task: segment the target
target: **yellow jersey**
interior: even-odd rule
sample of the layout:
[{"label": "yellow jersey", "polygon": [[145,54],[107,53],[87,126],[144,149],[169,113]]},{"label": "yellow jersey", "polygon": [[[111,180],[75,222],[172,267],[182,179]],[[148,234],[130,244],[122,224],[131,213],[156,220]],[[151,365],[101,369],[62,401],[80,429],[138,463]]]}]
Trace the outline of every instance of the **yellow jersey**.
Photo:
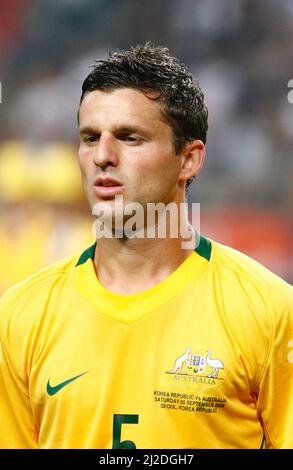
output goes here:
[{"label": "yellow jersey", "polygon": [[199,247],[168,278],[144,292],[132,295],[117,294],[103,288],[96,275],[93,262],[95,244],[80,255],[58,262],[8,290],[0,302],[0,336],[1,344],[0,367],[0,448],[225,448],[260,448],[264,442],[267,448],[293,448],[293,287],[247,256],[201,236]]}]

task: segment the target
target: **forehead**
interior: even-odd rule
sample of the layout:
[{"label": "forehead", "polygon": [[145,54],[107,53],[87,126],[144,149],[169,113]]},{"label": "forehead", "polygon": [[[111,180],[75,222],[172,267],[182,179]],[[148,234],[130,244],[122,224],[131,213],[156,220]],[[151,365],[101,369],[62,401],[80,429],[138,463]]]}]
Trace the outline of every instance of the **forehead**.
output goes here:
[{"label": "forehead", "polygon": [[83,126],[89,124],[97,124],[114,122],[123,124],[128,123],[135,124],[135,123],[148,126],[161,125],[167,125],[166,121],[162,114],[159,101],[155,99],[155,93],[146,95],[140,91],[129,88],[123,88],[110,91],[104,91],[96,90],[89,93],[85,96],[81,104],[79,112],[79,123]]}]

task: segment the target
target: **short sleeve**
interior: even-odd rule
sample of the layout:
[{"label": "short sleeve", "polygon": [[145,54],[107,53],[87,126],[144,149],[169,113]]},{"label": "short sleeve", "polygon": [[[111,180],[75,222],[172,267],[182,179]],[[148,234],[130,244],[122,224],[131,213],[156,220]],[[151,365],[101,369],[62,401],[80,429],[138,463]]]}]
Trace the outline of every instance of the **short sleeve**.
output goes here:
[{"label": "short sleeve", "polygon": [[11,306],[11,301],[10,296],[4,296],[0,301],[0,449],[14,449],[18,448],[27,449],[38,448],[37,441],[37,430],[34,421],[30,403],[28,391],[16,372],[13,362],[13,353],[15,348],[20,346],[7,341],[7,324],[9,321],[9,310]]},{"label": "short sleeve", "polygon": [[259,383],[258,398],[258,409],[262,419],[265,436],[266,448],[293,448],[293,289],[290,285],[286,292],[286,300],[279,312],[274,315],[272,319],[272,332],[271,337],[270,352]]}]

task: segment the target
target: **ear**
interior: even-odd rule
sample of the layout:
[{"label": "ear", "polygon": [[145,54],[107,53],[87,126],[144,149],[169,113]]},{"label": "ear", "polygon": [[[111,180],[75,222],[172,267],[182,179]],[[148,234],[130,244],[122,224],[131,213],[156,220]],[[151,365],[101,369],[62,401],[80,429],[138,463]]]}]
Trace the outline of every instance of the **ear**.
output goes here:
[{"label": "ear", "polygon": [[205,157],[205,147],[204,143],[200,140],[195,140],[190,143],[186,144],[181,153],[182,164],[180,174],[178,180],[180,182],[186,182],[186,181],[199,173],[203,165]]}]

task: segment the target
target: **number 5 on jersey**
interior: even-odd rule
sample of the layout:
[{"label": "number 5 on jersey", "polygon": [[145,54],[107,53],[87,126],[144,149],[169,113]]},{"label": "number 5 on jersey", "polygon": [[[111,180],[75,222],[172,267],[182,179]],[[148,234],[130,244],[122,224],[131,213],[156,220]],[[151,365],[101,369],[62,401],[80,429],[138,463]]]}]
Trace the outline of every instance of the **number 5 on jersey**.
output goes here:
[{"label": "number 5 on jersey", "polygon": [[129,440],[124,440],[126,441],[121,442],[121,430],[122,424],[138,424],[139,419],[139,415],[123,414],[114,414],[113,417],[113,441],[112,448],[115,449],[136,449],[136,446],[134,442]]}]

